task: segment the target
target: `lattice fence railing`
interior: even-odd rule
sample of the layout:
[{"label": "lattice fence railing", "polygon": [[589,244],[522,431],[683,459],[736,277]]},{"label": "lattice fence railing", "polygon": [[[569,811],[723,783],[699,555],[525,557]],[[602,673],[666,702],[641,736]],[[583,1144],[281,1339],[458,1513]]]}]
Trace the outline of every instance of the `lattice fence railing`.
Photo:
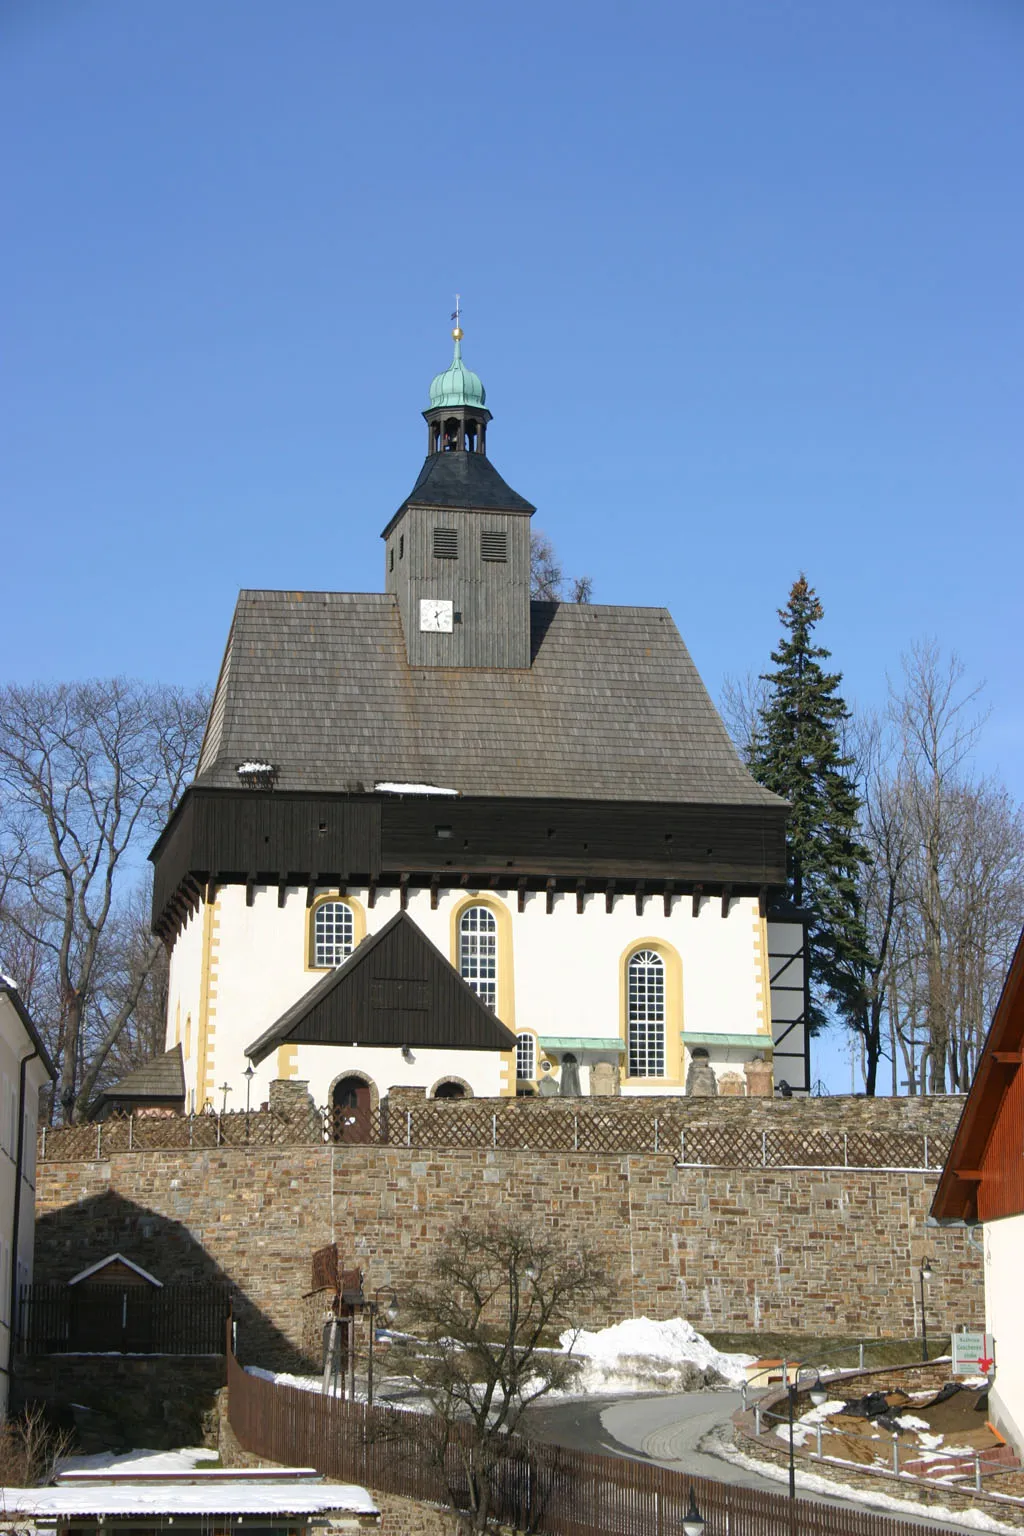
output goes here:
[{"label": "lattice fence railing", "polygon": [[941,1170],[948,1150],[948,1138],[907,1131],[842,1132],[830,1129],[753,1128],[692,1123],[686,1112],[609,1109],[581,1100],[563,1105],[530,1105],[521,1101],[468,1101],[390,1109],[386,1099],[378,1110],[303,1109],[172,1116],[117,1117],[89,1125],[42,1128],[38,1156],[45,1162],[100,1160],[119,1153],[167,1150],[180,1151],[300,1145],[386,1145],[447,1149],[487,1147],[552,1154],[665,1155],[684,1167],[830,1167]]}]

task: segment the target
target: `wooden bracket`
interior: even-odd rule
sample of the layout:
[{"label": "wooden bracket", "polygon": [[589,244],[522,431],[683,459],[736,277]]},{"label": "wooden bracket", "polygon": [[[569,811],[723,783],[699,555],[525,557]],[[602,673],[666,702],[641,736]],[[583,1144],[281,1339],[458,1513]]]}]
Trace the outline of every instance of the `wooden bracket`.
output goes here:
[{"label": "wooden bracket", "polygon": [[641,880],[636,883],[635,902],[635,911],[637,916],[642,916],[644,909],[644,900],[645,882]]},{"label": "wooden bracket", "polygon": [[578,916],[584,914],[584,901],[586,885],[585,879],[579,879],[576,884],[576,910]]},{"label": "wooden bracket", "polygon": [[440,880],[438,875],[432,875],[430,882],[430,904],[431,910],[437,910],[439,897],[439,886]]},{"label": "wooden bracket", "polygon": [[277,904],[279,909],[284,907],[287,899],[288,881],[278,879],[278,893]]},{"label": "wooden bracket", "polygon": [[307,885],[305,903],[307,909],[311,908],[314,902],[317,885],[317,881],[310,881]]},{"label": "wooden bracket", "polygon": [[245,896],[246,906],[250,908],[254,905],[255,880],[250,878],[246,881],[245,892]]},{"label": "wooden bracket", "polygon": [[723,887],[721,899],[721,915],[723,919],[727,918],[729,914],[732,891],[731,885],[727,885]]},{"label": "wooden bracket", "polygon": [[605,908],[606,914],[611,914],[614,908],[615,886],[616,882],[613,880],[608,880],[605,890]]},{"label": "wooden bracket", "polygon": [[674,882],[670,881],[666,883],[663,895],[663,904],[664,916],[667,918],[671,916],[673,896],[674,894]]},{"label": "wooden bracket", "polygon": [[1004,1065],[1021,1066],[1021,1051],[997,1051],[992,1052],[991,1059],[1000,1064]]},{"label": "wooden bracket", "polygon": [[526,887],[527,882],[525,877],[520,877],[517,883],[517,909],[521,914],[525,909]]},{"label": "wooden bracket", "polygon": [[400,890],[400,911],[406,911],[408,907],[408,897],[409,881],[410,877],[408,873],[402,873],[399,880]]},{"label": "wooden bracket", "polygon": [[765,886],[760,886],[758,896],[759,916],[762,920],[767,916],[768,898],[768,888]]},{"label": "wooden bracket", "polygon": [[692,918],[698,918],[700,914],[700,907],[703,894],[703,885],[698,883],[693,887],[692,900]]},{"label": "wooden bracket", "polygon": [[554,878],[549,878],[546,883],[546,914],[551,915],[553,910],[556,882]]},{"label": "wooden bracket", "polygon": [[368,885],[368,891],[367,904],[370,909],[375,908],[377,893],[377,885],[375,881],[371,879]]}]

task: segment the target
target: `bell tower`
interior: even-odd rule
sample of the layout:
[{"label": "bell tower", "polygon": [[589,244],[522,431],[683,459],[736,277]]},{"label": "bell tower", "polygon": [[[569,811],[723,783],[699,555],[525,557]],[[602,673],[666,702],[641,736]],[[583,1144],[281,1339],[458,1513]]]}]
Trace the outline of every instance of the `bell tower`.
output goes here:
[{"label": "bell tower", "polygon": [[506,484],[487,458],[487,429],[491,419],[482,382],[462,361],[460,311],[456,306],[452,364],[430,384],[430,405],[423,413],[428,429],[427,455],[414,488],[385,529],[386,591],[397,595],[410,665],[468,668],[528,668],[530,664],[530,519],[535,508]]}]

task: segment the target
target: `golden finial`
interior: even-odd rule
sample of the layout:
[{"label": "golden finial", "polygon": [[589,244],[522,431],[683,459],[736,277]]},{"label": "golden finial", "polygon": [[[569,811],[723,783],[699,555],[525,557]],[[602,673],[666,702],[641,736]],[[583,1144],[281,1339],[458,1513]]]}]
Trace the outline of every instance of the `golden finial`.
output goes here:
[{"label": "golden finial", "polygon": [[455,321],[455,326],[452,333],[453,340],[460,341],[463,339],[463,332],[461,328],[460,319],[461,310],[460,307],[460,295],[456,293],[456,307],[450,318]]}]

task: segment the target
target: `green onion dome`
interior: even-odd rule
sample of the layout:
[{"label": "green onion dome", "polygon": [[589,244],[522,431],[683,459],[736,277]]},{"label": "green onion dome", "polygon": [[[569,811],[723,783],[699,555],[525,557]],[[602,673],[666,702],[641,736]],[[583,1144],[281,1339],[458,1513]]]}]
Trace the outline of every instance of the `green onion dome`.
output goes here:
[{"label": "green onion dome", "polygon": [[478,376],[464,366],[461,355],[461,341],[463,333],[460,327],[453,329],[454,353],[452,362],[448,368],[434,378],[430,387],[430,408],[463,407],[485,407],[486,392]]}]

